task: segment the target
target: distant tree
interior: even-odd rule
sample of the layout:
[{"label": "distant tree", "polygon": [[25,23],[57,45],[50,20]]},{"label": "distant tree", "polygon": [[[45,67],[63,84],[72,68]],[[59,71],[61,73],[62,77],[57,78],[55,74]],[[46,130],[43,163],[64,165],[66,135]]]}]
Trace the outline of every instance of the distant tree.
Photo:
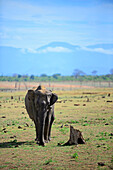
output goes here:
[{"label": "distant tree", "polygon": [[18,78],[21,78],[22,77],[19,73],[18,76]]},{"label": "distant tree", "polygon": [[73,73],[74,77],[77,78],[80,76],[84,76],[86,74],[84,72],[78,69],[75,69]]},{"label": "distant tree", "polygon": [[93,70],[92,73],[93,76],[96,76],[97,72],[96,70]]},{"label": "distant tree", "polygon": [[61,77],[61,74],[57,73],[59,74],[53,74],[53,78],[57,79],[60,75]]},{"label": "distant tree", "polygon": [[28,78],[28,75],[24,75],[21,77],[25,78]]},{"label": "distant tree", "polygon": [[23,75],[22,77],[24,81],[28,81],[29,77],[28,75]]},{"label": "distant tree", "polygon": [[40,77],[47,77],[47,75],[45,74],[41,74]]},{"label": "distant tree", "polygon": [[31,75],[30,78],[32,80],[34,80],[34,75]]}]

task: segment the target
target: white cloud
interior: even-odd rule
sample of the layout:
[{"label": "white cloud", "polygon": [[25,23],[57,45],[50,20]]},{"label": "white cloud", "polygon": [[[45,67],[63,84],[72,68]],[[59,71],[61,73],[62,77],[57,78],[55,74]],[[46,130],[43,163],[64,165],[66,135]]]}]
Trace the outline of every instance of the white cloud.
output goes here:
[{"label": "white cloud", "polygon": [[[72,50],[68,48],[61,47],[57,46],[59,47],[47,47],[43,49],[39,50],[33,49],[34,48],[29,48],[25,49],[27,48],[23,48],[22,47],[21,52],[25,54],[26,53],[34,53],[32,54],[40,53],[47,53],[52,52],[61,53],[65,53],[74,52]],[[93,52],[101,53],[111,55],[113,55],[113,49],[108,49],[98,48],[90,49],[92,48],[82,47],[78,50],[82,49],[80,50],[83,50]]]},{"label": "white cloud", "polygon": [[20,51],[25,54],[28,53],[35,53],[33,54],[40,53],[44,53],[53,52],[60,53],[64,52],[65,53],[71,52],[73,51],[67,48],[61,47],[48,47],[46,48],[41,50],[37,50],[32,48],[26,48],[28,49],[24,48],[20,48],[22,49]]},{"label": "white cloud", "polygon": [[56,53],[63,52],[67,52],[65,53],[70,52],[71,52],[73,51],[67,48],[61,47],[48,47],[44,49],[38,51],[38,53],[42,53],[53,52],[58,52]]},{"label": "white cloud", "polygon": [[35,49],[29,48],[26,50],[30,53],[37,53],[37,51]]},{"label": "white cloud", "polygon": [[93,49],[85,47],[82,47],[83,50],[94,52],[97,52],[105,54],[113,55],[113,49],[108,49],[108,50],[101,48],[95,48]]},{"label": "white cloud", "polygon": [[27,48],[21,48],[21,50],[20,51],[25,54],[28,53],[35,53],[33,54],[38,53],[35,49],[29,48],[25,49]]}]

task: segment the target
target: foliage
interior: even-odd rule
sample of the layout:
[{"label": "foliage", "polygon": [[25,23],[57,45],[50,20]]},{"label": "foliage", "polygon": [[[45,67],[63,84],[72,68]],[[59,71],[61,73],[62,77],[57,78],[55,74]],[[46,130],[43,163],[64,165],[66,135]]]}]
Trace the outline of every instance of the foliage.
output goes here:
[{"label": "foliage", "polygon": [[84,72],[78,69],[75,69],[73,74],[75,78],[77,78],[81,76],[84,76],[86,74]]},{"label": "foliage", "polygon": [[41,76],[37,76],[31,75],[32,76],[24,75],[19,75],[21,74],[10,76],[0,76],[0,81],[11,81],[9,82],[15,81],[20,82],[25,81],[29,81],[33,82],[31,81],[44,82],[53,82],[68,81],[82,81],[80,82],[85,81],[99,81],[97,82],[106,81],[113,81],[113,74],[103,75],[97,76],[99,75],[92,76],[94,75],[85,75],[84,73],[84,75],[80,73],[80,74],[75,75],[71,76],[63,76],[59,74],[55,74],[51,76],[47,76],[46,74],[42,74]]},{"label": "foliage", "polygon": [[78,154],[76,153],[74,153],[72,157],[73,158],[78,159]]}]

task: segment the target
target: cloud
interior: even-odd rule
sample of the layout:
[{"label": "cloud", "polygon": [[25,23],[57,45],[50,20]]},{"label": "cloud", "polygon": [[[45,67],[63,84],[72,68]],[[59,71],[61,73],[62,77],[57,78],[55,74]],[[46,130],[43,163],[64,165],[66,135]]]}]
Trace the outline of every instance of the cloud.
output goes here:
[{"label": "cloud", "polygon": [[51,52],[62,53],[67,53],[72,52],[72,50],[68,48],[60,47],[46,47],[46,48],[39,50],[38,50],[31,48],[26,48],[28,49],[23,48],[22,47],[21,52],[25,54],[28,53],[34,53],[32,54],[41,53],[47,53]]},{"label": "cloud", "polygon": [[[48,47],[38,50],[37,48],[37,50],[32,48],[28,48],[26,49],[27,48],[23,48],[22,47],[21,52],[25,54],[28,53],[33,53],[34,54],[39,53],[37,54],[46,53],[53,53],[51,52],[58,53],[66,53],[75,52],[71,49],[67,48],[58,46],[59,47]],[[91,49],[93,48],[84,47],[80,47],[79,50],[83,50],[93,52],[101,53],[111,55],[113,55],[113,49],[109,49],[97,48]]]},{"label": "cloud", "polygon": [[[41,0],[37,1],[23,1],[21,0],[17,1],[13,0],[9,0],[5,1],[1,0],[2,2],[2,7],[0,12],[1,20],[1,28],[5,34],[1,37],[5,44],[9,44],[14,46],[15,44],[20,48],[37,48],[50,42],[55,41],[61,41],[70,42],[74,44],[84,45],[97,42],[99,43],[108,41],[112,41],[113,31],[113,3],[108,3],[108,1],[101,2],[96,3],[92,3],[79,1],[66,1],[64,4],[64,1],[51,1],[44,3]],[[50,51],[55,50],[57,51],[57,49],[46,49],[46,51]],[[15,37],[12,40],[12,36]]]},{"label": "cloud", "polygon": [[37,53],[37,51],[35,49],[29,48],[26,50],[30,53]]},{"label": "cloud", "polygon": [[95,48],[93,49],[85,47],[82,47],[83,50],[88,51],[101,53],[111,55],[113,55],[113,48],[111,49],[106,49],[108,50],[101,48]]},{"label": "cloud", "polygon": [[63,52],[68,53],[66,52],[71,52],[73,51],[67,48],[61,47],[48,47],[44,49],[38,51],[38,53],[44,53],[51,52],[55,52],[60,53],[58,52]]},{"label": "cloud", "polygon": [[33,53],[34,54],[38,53],[35,49],[29,48],[25,49],[27,48],[21,48],[20,51],[24,54],[29,53]]}]

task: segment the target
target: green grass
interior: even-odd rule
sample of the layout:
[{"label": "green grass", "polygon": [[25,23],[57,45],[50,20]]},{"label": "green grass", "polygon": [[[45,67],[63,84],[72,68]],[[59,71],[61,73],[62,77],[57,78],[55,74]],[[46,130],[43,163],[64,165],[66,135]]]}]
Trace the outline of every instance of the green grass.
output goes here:
[{"label": "green grass", "polygon": [[75,120],[71,120],[66,122],[66,123],[71,124],[75,124],[80,122]]},{"label": "green grass", "polygon": [[[60,103],[56,103],[55,108],[55,119],[54,123],[52,127],[52,135],[51,142],[47,143],[45,147],[42,147],[36,144],[35,137],[35,128],[34,123],[30,120],[28,115],[24,107],[24,101],[21,100],[24,99],[26,92],[22,91],[14,92],[1,92],[0,95],[1,100],[0,117],[0,168],[3,169],[68,169],[96,169],[100,168],[109,169],[109,167],[113,167],[112,165],[113,161],[113,157],[111,157],[113,148],[113,120],[112,122],[113,116],[113,102],[106,102],[108,99],[113,101],[113,89],[100,89],[79,89],[72,91],[56,91],[59,97],[59,100],[63,101],[66,100],[65,102]],[[64,146],[59,146],[58,143],[65,144],[69,139],[70,125],[79,130],[83,132],[83,137],[85,138],[86,144],[82,145]],[[106,166],[102,167],[98,167],[98,162],[104,162]],[[108,92],[111,94],[109,98],[107,96]],[[89,98],[90,102],[87,102],[87,97]],[[74,106],[74,104],[81,104],[78,106]],[[11,96],[15,97],[11,101]],[[21,96],[20,101],[18,99],[19,96]],[[29,126],[25,126],[27,122]],[[3,115],[7,118],[2,118]],[[103,95],[106,98],[102,98]],[[21,129],[18,128],[20,125]],[[104,124],[108,123],[108,125]],[[24,114],[21,113],[24,112]]]},{"label": "green grass", "polygon": [[48,159],[50,160],[46,160],[44,164],[47,165],[52,162],[53,162],[52,159]]},{"label": "green grass", "polygon": [[67,134],[69,132],[69,128],[64,127],[59,130],[62,134],[66,135],[64,134]]}]

